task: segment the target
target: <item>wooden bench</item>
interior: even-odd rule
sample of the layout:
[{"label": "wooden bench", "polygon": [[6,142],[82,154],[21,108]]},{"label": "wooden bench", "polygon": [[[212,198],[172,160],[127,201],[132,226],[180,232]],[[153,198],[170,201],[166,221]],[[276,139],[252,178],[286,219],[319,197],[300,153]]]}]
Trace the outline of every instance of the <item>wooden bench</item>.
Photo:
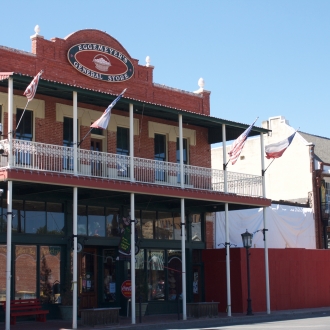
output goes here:
[{"label": "wooden bench", "polygon": [[[39,299],[38,299],[30,298],[32,299],[27,299],[11,300],[10,305],[10,324],[15,326],[16,322],[16,317],[21,316],[25,316],[34,315],[36,319],[36,321],[41,322],[46,322],[46,316],[49,312],[49,310],[43,310]],[[6,301],[2,302],[3,308],[5,311],[6,309]]]}]

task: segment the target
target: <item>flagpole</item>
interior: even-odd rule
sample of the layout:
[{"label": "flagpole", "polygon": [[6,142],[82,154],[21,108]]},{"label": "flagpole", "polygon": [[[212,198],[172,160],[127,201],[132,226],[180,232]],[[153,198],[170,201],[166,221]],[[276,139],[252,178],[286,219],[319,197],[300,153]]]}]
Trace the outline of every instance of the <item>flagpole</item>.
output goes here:
[{"label": "flagpole", "polygon": [[27,95],[26,96],[28,100],[22,114],[16,127],[15,131],[11,132],[14,134],[12,135],[15,135],[21,121],[25,112],[29,102],[34,98],[38,85],[39,79],[43,72],[43,70],[41,70],[33,79],[26,89],[23,95]]},{"label": "flagpole", "polygon": [[90,133],[93,129],[93,127],[92,127],[83,138],[80,142],[79,141],[77,145],[79,148],[80,145],[84,140]]},{"label": "flagpole", "polygon": [[28,100],[21,116],[14,132],[13,133],[15,134],[17,130],[22,119],[26,109],[29,103],[29,100]]},{"label": "flagpole", "polygon": [[[107,129],[106,128],[110,119],[111,110],[115,105],[117,102],[123,95],[127,89],[126,87],[113,101],[108,107],[99,119],[96,121],[90,126],[91,128],[84,137],[84,138],[77,144],[78,148],[83,141],[91,132],[93,128]],[[108,117],[108,119],[104,120],[104,119],[106,115],[110,115]],[[102,121],[103,119],[103,123]]]}]

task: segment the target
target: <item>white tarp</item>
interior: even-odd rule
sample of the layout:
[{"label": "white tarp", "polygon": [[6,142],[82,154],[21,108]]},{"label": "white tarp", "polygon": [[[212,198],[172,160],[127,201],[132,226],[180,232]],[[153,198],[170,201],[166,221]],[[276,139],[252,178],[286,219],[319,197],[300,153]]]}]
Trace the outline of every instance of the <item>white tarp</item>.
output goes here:
[{"label": "white tarp", "polygon": [[[270,207],[266,208],[267,230],[267,239],[269,248],[301,248],[316,249],[315,226],[312,209],[300,207],[276,204],[272,204]],[[262,231],[257,231],[263,229],[263,208],[257,209],[248,209],[228,212],[229,216],[229,240],[230,244],[234,244],[238,247],[242,247],[242,239],[241,234],[247,231],[254,234],[252,247],[263,248],[264,246],[263,235]],[[224,248],[225,238],[225,212],[216,212],[216,248]]]}]

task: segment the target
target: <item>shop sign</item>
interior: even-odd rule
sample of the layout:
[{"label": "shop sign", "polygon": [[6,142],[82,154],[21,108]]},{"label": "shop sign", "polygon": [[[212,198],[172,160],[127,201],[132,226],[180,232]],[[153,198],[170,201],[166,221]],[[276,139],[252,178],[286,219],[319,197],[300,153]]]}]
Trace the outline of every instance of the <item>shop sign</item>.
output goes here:
[{"label": "shop sign", "polygon": [[67,54],[70,64],[78,71],[94,79],[110,82],[122,82],[130,79],[134,73],[134,68],[132,62],[122,53],[111,47],[95,43],[81,43],[73,46],[69,49]]},{"label": "shop sign", "polygon": [[131,297],[132,288],[131,284],[131,280],[127,280],[123,282],[121,286],[121,291],[124,297],[128,299],[132,298]]}]

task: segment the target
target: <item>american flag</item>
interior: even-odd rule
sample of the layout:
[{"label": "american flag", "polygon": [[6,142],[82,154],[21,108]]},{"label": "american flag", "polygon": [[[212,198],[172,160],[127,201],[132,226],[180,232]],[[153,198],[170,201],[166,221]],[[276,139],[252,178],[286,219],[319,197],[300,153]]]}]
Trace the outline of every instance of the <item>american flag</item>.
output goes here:
[{"label": "american flag", "polygon": [[117,102],[122,96],[125,93],[126,89],[124,89],[118,97],[109,105],[100,118],[93,123],[90,127],[93,128],[106,129],[108,125],[110,118],[111,113],[111,109],[114,107]]},{"label": "american flag", "polygon": [[229,152],[228,152],[230,160],[231,160],[233,166],[235,164],[243,148],[253,126],[258,118],[234,141]]},{"label": "american flag", "polygon": [[23,95],[25,95],[27,98],[29,103],[34,97],[37,89],[37,88],[39,80],[40,77],[43,72],[43,70],[41,70],[34,78],[32,81],[26,89]]}]

